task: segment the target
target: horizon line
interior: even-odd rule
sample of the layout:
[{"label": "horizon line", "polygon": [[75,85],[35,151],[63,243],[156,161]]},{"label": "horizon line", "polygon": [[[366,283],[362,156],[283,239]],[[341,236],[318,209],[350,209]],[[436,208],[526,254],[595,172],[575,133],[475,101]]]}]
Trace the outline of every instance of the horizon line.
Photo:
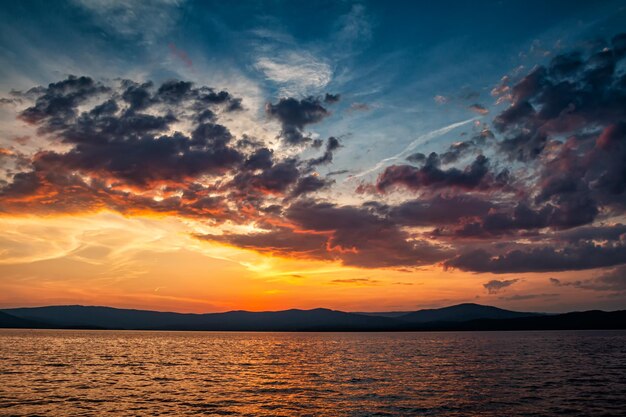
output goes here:
[{"label": "horizon line", "polygon": [[295,307],[276,310],[250,310],[238,309],[210,312],[189,312],[156,310],[128,307],[117,307],[105,305],[65,304],[55,304],[31,306],[7,307],[0,307],[0,311],[23,309],[28,309],[60,307],[105,308],[119,310],[125,310],[172,314],[195,315],[222,314],[238,312],[253,313],[273,313],[291,311],[308,311],[323,310],[354,314],[373,314],[410,313],[427,310],[436,310],[465,305],[469,305],[496,308],[502,310],[514,312],[544,314],[551,315],[594,311],[609,312],[624,311],[625,309],[606,310],[600,309],[579,309],[555,312],[535,311],[527,311],[513,310],[492,305],[467,302],[436,307],[420,308],[413,310],[394,310],[384,311],[380,310],[372,311],[351,311],[325,307],[303,308],[299,308]]}]

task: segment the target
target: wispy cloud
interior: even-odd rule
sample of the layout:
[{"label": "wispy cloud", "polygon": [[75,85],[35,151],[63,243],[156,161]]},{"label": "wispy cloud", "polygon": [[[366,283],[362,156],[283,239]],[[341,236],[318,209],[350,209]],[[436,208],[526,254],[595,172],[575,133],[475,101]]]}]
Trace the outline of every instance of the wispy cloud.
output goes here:
[{"label": "wispy cloud", "polygon": [[483,284],[483,287],[487,290],[489,294],[496,294],[505,288],[509,287],[519,281],[519,279],[512,279],[508,280],[492,280],[488,282]]},{"label": "wispy cloud", "polygon": [[303,96],[318,92],[330,83],[333,73],[330,65],[323,60],[316,57],[311,53],[290,51],[274,57],[266,56],[262,56],[257,59],[255,66],[258,70],[262,71],[267,79],[275,83],[279,86],[279,92],[281,96]]},{"label": "wispy cloud", "polygon": [[443,135],[457,128],[468,124],[478,119],[477,117],[454,123],[421,135],[413,141],[404,149],[396,155],[383,159],[372,167],[366,170],[347,178],[347,179],[354,178],[359,178],[376,171],[382,168],[392,162],[400,159],[410,154],[418,146],[430,140]]},{"label": "wispy cloud", "polygon": [[355,44],[369,41],[372,36],[372,26],[369,19],[368,19],[365,7],[361,5],[353,5],[349,13],[341,17],[338,21],[340,27],[336,34],[336,38],[344,47],[344,52],[352,50],[356,46]]},{"label": "wispy cloud", "polygon": [[74,4],[90,12],[94,17],[96,23],[105,29],[122,36],[141,40],[146,43],[152,43],[163,34],[173,28],[179,17],[178,7],[183,4],[185,0],[165,0],[143,1],[119,0],[72,0]]}]

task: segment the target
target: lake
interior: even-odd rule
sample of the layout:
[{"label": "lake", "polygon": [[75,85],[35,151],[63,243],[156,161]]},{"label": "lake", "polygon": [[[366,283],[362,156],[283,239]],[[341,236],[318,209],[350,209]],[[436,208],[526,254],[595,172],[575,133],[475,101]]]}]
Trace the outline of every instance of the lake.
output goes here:
[{"label": "lake", "polygon": [[329,416],[412,415],[437,416],[626,415],[626,331],[467,332],[413,333],[292,333],[103,331],[65,330],[0,330],[0,415],[172,415]]}]

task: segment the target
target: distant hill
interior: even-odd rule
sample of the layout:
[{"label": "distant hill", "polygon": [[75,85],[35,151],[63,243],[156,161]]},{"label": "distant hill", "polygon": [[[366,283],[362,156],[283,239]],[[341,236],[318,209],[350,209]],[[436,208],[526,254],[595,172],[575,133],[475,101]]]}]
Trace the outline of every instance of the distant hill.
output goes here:
[{"label": "distant hill", "polygon": [[61,327],[94,327],[120,329],[157,329],[180,330],[296,330],[363,329],[385,329],[400,325],[395,320],[383,317],[374,317],[326,309],[300,310],[296,309],[272,312],[258,312],[236,311],[223,313],[189,314],[113,308],[81,306],[58,306],[10,309],[4,311],[15,316],[26,319],[42,321]]},{"label": "distant hill", "polygon": [[408,311],[392,311],[390,312],[354,312],[354,314],[358,314],[363,315],[370,316],[389,317],[394,318],[406,315],[412,312]]},{"label": "distant hill", "polygon": [[50,327],[47,325],[36,321],[24,319],[19,317],[17,317],[0,311],[0,328],[41,328]]},{"label": "distant hill", "polygon": [[414,323],[443,322],[460,322],[481,319],[506,319],[533,316],[541,315],[540,313],[520,312],[506,310],[491,306],[482,305],[471,303],[466,303],[437,309],[425,309],[398,316],[396,317],[402,320]]},{"label": "distant hill", "polygon": [[480,330],[537,330],[560,329],[626,329],[626,311],[607,312],[593,311],[551,315],[510,311],[488,306],[473,304],[462,304],[438,309],[422,310],[397,316],[377,316],[373,313],[361,314],[325,309],[300,310],[296,309],[271,312],[230,311],[225,313],[191,314],[84,306],[59,306],[7,309],[0,313],[0,327],[118,329],[141,330],[201,330],[224,331],[457,331]]},{"label": "distant hill", "polygon": [[594,329],[598,330],[621,329],[626,329],[626,310],[607,312],[596,310],[595,311],[575,312],[555,315],[527,317],[495,320],[484,319],[458,323],[454,326],[449,326],[450,329],[458,330],[487,331],[494,331],[503,330],[507,331],[518,330],[579,330]]}]

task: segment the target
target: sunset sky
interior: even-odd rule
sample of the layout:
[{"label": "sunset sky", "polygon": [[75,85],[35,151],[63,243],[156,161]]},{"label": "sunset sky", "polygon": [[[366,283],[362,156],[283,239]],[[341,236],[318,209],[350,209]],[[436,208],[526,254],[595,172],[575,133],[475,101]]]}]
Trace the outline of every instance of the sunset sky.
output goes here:
[{"label": "sunset sky", "polygon": [[513,309],[551,312],[626,308],[626,1],[353,2],[349,1],[185,1],[73,0],[2,2],[0,20],[0,307],[78,304],[189,312],[329,307],[349,311],[412,310],[471,302]]}]

